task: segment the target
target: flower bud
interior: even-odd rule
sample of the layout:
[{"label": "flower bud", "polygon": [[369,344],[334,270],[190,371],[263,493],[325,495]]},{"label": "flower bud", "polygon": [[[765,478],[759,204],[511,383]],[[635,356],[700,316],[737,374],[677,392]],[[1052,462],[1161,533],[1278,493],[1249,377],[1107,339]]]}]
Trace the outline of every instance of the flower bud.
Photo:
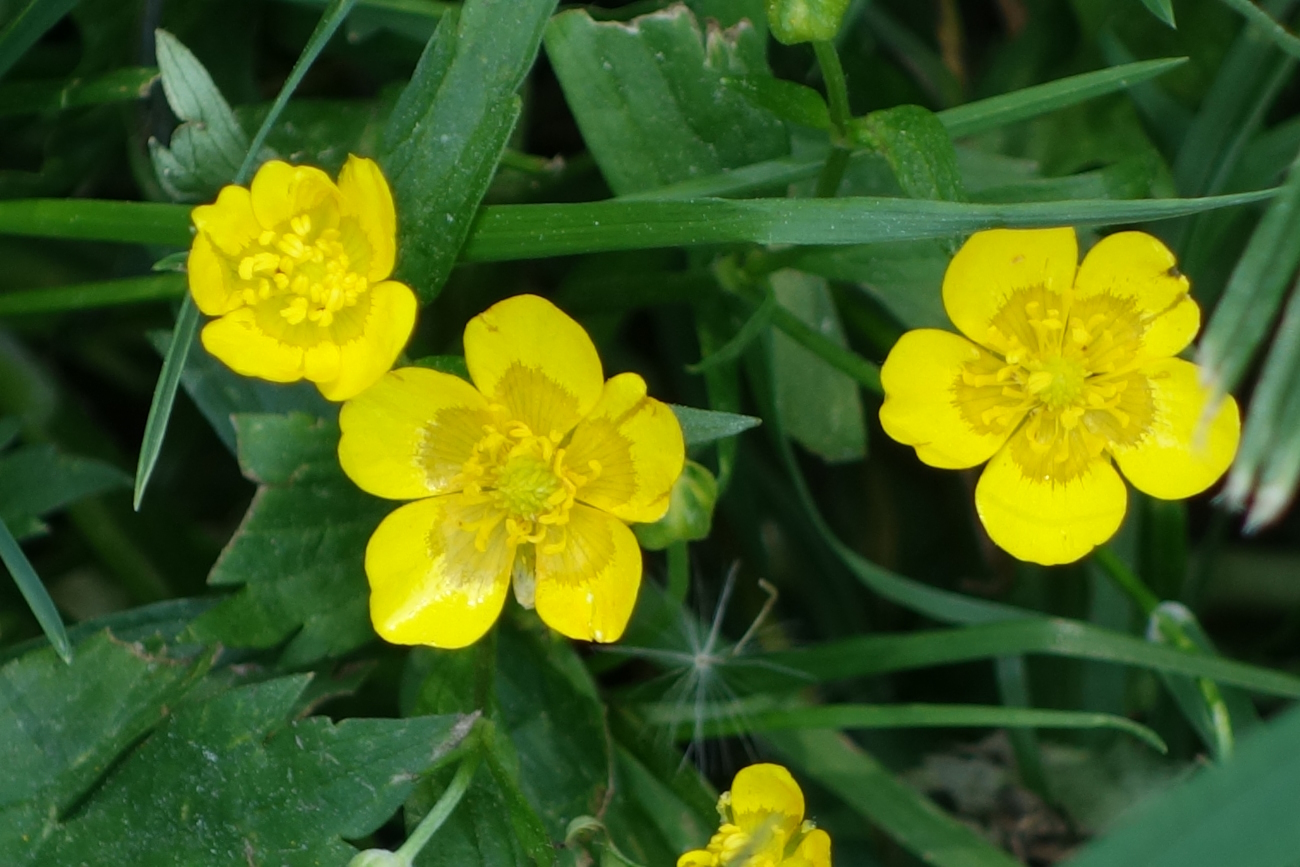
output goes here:
[{"label": "flower bud", "polygon": [[837,33],[848,6],[850,0],[767,0],[767,18],[772,32],[778,41],[788,45],[814,41],[827,41],[833,39]]},{"label": "flower bud", "polygon": [[348,864],[348,867],[410,867],[410,861],[405,857],[384,849],[369,849],[361,852],[354,856]]}]

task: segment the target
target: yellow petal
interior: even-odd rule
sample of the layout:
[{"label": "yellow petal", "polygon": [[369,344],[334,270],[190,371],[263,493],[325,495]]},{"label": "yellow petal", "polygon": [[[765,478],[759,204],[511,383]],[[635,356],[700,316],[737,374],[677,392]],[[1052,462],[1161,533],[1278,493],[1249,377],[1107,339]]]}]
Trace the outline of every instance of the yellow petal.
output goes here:
[{"label": "yellow petal", "polygon": [[988,534],[997,545],[1019,559],[1046,565],[1074,562],[1110,538],[1120,526],[1126,509],[1127,493],[1124,483],[1107,459],[1095,460],[1078,476],[1065,483],[1028,478],[1012,456],[1014,449],[1008,446],[997,453],[984,470],[977,485],[975,499],[977,511]]},{"label": "yellow petal", "polygon": [[463,527],[483,517],[481,507],[464,507],[455,493],[406,504],[383,520],[372,536],[366,550],[365,566],[371,589],[370,609],[372,622],[379,635],[391,643],[452,648],[466,647],[488,631],[499,615],[505,599],[514,549],[506,544],[503,523],[499,521],[487,541],[486,550],[480,551],[475,544],[476,533]]},{"label": "yellow petal", "polygon": [[341,360],[341,354],[338,345],[331,342],[322,342],[304,349],[303,363],[304,377],[314,382],[337,379],[340,374]]},{"label": "yellow petal", "polygon": [[393,499],[414,499],[451,491],[453,481],[484,434],[483,426],[492,422],[486,399],[470,384],[450,374],[412,367],[391,371],[342,407],[339,420],[342,433],[338,449],[341,468],[361,489],[378,496]]},{"label": "yellow petal", "polygon": [[216,203],[194,207],[191,217],[198,234],[207,236],[217,250],[229,256],[237,256],[257,239],[262,230],[253,210],[249,189],[239,186],[229,185],[220,190]]},{"label": "yellow petal", "polygon": [[711,853],[702,849],[689,851],[680,856],[676,863],[678,867],[715,867],[718,859]]},{"label": "yellow petal", "polygon": [[1239,441],[1240,422],[1237,404],[1231,396],[1225,397],[1209,424],[1201,428],[1210,393],[1199,384],[1197,366],[1179,359],[1162,359],[1142,368],[1151,385],[1154,408],[1152,428],[1134,447],[1113,450],[1120,469],[1133,485],[1149,495],[1163,499],[1180,499],[1200,493],[1219,479],[1233,461]]},{"label": "yellow petal", "polygon": [[384,280],[392,273],[396,251],[396,214],[390,188],[378,165],[370,159],[350,155],[339,175],[338,182],[344,216],[354,216],[359,222],[361,230],[370,244],[367,278],[373,282]]},{"label": "yellow petal", "polygon": [[999,229],[978,232],[970,237],[950,262],[944,277],[942,291],[944,306],[951,320],[969,338],[995,351],[1004,352],[1006,348],[1004,337],[990,327],[991,320],[1010,296],[1018,290],[1036,287],[1063,294],[1071,288],[1078,261],[1077,240],[1073,228],[1019,230]]},{"label": "yellow petal", "polygon": [[210,316],[220,316],[244,305],[237,283],[237,275],[231,262],[215,248],[206,233],[199,233],[194,239],[187,261],[188,282],[191,294],[200,311]]},{"label": "yellow petal", "polygon": [[831,867],[831,841],[829,835],[822,829],[813,829],[803,839],[792,856],[783,863],[788,867]]},{"label": "yellow petal", "polygon": [[1177,354],[1191,342],[1200,326],[1200,310],[1189,294],[1189,280],[1177,270],[1175,257],[1161,241],[1146,233],[1130,231],[1112,234],[1101,240],[1089,251],[1080,267],[1075,282],[1075,299],[1101,294],[1132,299],[1147,326],[1143,336],[1143,352],[1149,357],[1163,358]]},{"label": "yellow petal", "polygon": [[642,572],[641,554],[634,535],[625,524],[612,516],[578,503],[570,510],[568,523],[562,528],[566,534],[565,543],[560,551],[547,551],[547,542],[537,544],[535,609],[546,625],[571,638],[590,641],[614,642],[622,635],[634,607]]},{"label": "yellow petal", "polygon": [[519,295],[500,302],[467,323],[464,335],[466,362],[473,381],[484,394],[507,407],[514,418],[527,424],[535,435],[566,434],[600,400],[604,384],[602,367],[594,346],[584,329],[550,302],[534,295]]},{"label": "yellow petal", "polygon": [[339,202],[339,190],[326,174],[318,168],[307,166],[295,166],[273,159],[260,167],[251,184],[251,205],[259,224],[266,229],[278,229],[291,218],[319,208],[324,204]]},{"label": "yellow petal", "polygon": [[671,409],[665,404],[647,396],[644,380],[634,373],[624,373],[607,380],[601,400],[574,430],[565,457],[565,464],[575,473],[594,476],[593,480],[579,489],[577,496],[580,501],[612,514],[626,522],[654,522],[666,514],[672,488],[684,465],[685,451],[681,427]]},{"label": "yellow petal", "polygon": [[329,380],[317,380],[317,387],[327,399],[334,401],[346,400],[359,394],[390,369],[409,339],[414,326],[418,305],[414,293],[406,285],[393,281],[385,281],[370,288],[368,309],[361,334],[341,343],[339,348],[341,355],[337,376]]},{"label": "yellow petal", "polygon": [[892,348],[881,370],[885,399],[880,411],[880,420],[885,431],[896,441],[915,447],[918,457],[929,465],[944,468],[964,468],[977,465],[988,459],[1005,441],[1023,416],[1023,410],[977,430],[963,410],[954,388],[962,379],[962,366],[990,355],[967,339],[948,332],[930,329],[908,331]]},{"label": "yellow petal", "polygon": [[256,310],[243,306],[207,324],[201,332],[201,340],[206,350],[240,375],[256,377],[275,382],[295,382],[303,377],[303,348],[282,342],[266,334],[258,324]]},{"label": "yellow petal", "polygon": [[764,828],[781,835],[783,840],[789,840],[802,824],[805,807],[803,792],[785,767],[778,765],[765,763],[751,765],[738,772],[733,780],[731,791],[731,808],[735,823],[741,830],[751,834]]}]

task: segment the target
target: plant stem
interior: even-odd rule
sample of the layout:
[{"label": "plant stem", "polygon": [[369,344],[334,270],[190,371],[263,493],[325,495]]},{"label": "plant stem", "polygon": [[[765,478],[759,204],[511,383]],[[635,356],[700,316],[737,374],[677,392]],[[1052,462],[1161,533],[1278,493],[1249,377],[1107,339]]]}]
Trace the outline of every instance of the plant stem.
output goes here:
[{"label": "plant stem", "polygon": [[463,797],[469,786],[477,769],[480,758],[477,750],[472,750],[462,762],[448,787],[442,795],[395,854],[400,859],[405,859],[404,863],[411,864],[432,836],[441,826],[451,814]]},{"label": "plant stem", "polygon": [[1133,571],[1128,568],[1108,546],[1102,545],[1092,553],[1096,561],[1119,588],[1124,591],[1137,606],[1144,616],[1150,617],[1159,605],[1160,600]]},{"label": "plant stem", "polygon": [[816,193],[817,197],[833,197],[838,190],[850,157],[846,129],[851,116],[845,75],[834,44],[829,41],[814,41],[813,46],[826,88],[831,124],[832,149],[818,179]]}]

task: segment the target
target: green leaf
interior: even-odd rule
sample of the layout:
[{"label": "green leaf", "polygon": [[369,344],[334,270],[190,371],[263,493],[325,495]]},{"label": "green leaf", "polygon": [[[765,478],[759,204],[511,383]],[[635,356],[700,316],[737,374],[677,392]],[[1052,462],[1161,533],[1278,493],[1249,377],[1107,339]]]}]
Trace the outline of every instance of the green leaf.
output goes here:
[{"label": "green leaf", "polygon": [[148,413],[137,465],[133,495],[134,510],[139,511],[145,490],[159,457],[176,394],[189,352],[197,337],[200,314],[192,299],[187,295],[182,300],[171,342],[167,349]]},{"label": "green leaf", "polygon": [[213,568],[208,583],[218,586],[242,586],[242,590],[196,620],[192,631],[199,639],[239,647],[272,647],[292,636],[281,657],[285,665],[304,665],[324,657],[342,655],[372,639],[363,556],[368,537],[394,505],[362,493],[339,469],[336,451],[339,434],[337,424],[302,414],[280,415],[247,415],[235,417],[240,463],[245,475],[260,485],[249,512]]},{"label": "green leaf", "polygon": [[72,651],[64,625],[53,602],[38,575],[5,522],[0,519],[0,560],[9,572],[45,635],[64,663],[71,663]]},{"label": "green leaf", "polygon": [[779,119],[724,82],[729,79],[766,73],[762,36],[745,21],[724,33],[712,28],[707,37],[689,7],[678,5],[624,22],[597,22],[584,10],[570,10],[555,17],[546,32],[546,49],[588,147],[615,194],[635,193],[785,155],[789,149],[787,134]]},{"label": "green leaf", "polygon": [[10,19],[0,36],[0,77],[4,76],[35,43],[77,5],[78,0],[31,0]]},{"label": "green leaf", "polygon": [[[206,351],[195,338],[180,383],[217,435],[233,454],[237,454],[236,432],[232,416],[240,414],[286,414],[296,412],[332,421],[337,418],[339,407],[323,398],[313,384],[304,381],[290,384],[275,383],[237,374]],[[154,348],[165,355],[171,339],[166,331],[153,331],[147,335]]]},{"label": "green leaf", "polygon": [[801,775],[834,793],[851,809],[868,820],[922,861],[935,867],[1014,867],[1020,863],[990,843],[985,838],[942,811],[922,795],[899,781],[874,758],[843,736],[832,731],[810,729],[784,732],[770,732],[763,737]]},{"label": "green leaf", "polygon": [[925,240],[830,248],[810,248],[799,253],[791,262],[792,267],[827,279],[854,283],[879,302],[907,328],[933,328],[954,330],[943,306],[941,292],[942,279],[951,256],[943,243],[932,240]]},{"label": "green leaf", "polygon": [[40,851],[42,862],[94,865],[157,865],[181,863],[279,863],[290,865],[343,864],[356,851],[342,840],[365,837],[386,821],[414,788],[415,779],[458,744],[464,732],[450,716],[409,719],[348,719],[336,725],[326,718],[289,719],[308,678],[299,675],[237,688],[200,703],[184,705],[115,771],[67,824],[58,828]]},{"label": "green leaf", "polygon": [[0,517],[20,538],[40,530],[42,526],[37,519],[83,498],[130,484],[130,477],[119,469],[102,461],[62,453],[51,444],[43,443],[19,448],[0,457]]},{"label": "green leaf", "polygon": [[961,201],[966,198],[951,136],[936,114],[919,106],[904,105],[874,112],[850,122],[848,132],[854,142],[880,152],[888,161],[901,188],[909,197]]},{"label": "green leaf", "polygon": [[230,107],[201,63],[184,45],[167,31],[157,30],[156,49],[163,88],[172,111],[183,123],[173,132],[168,147],[150,139],[150,153],[159,182],[170,197],[177,201],[203,201],[213,199],[219,188],[235,179],[249,146],[249,141]]},{"label": "green leaf", "polygon": [[707,538],[711,530],[713,513],[719,493],[717,481],[709,470],[700,464],[688,460],[672,489],[669,510],[658,522],[633,525],[633,529],[642,547],[648,550],[663,550],[675,542],[696,541]]},{"label": "green leaf", "polygon": [[0,86],[0,117],[54,111],[76,107],[138,100],[147,96],[159,74],[158,69],[131,67],[117,70],[87,79],[75,78],[46,81],[28,81]]},{"label": "green leaf", "polygon": [[1167,750],[1163,741],[1149,728],[1117,715],[988,705],[884,704],[833,704],[771,708],[750,708],[743,702],[690,705],[652,705],[643,709],[648,722],[674,727],[679,740],[691,739],[699,730],[694,727],[701,723],[704,737],[738,736],[802,729],[824,729],[847,730],[884,728],[981,727],[1013,728],[1114,729],[1131,734],[1162,753]]},{"label": "green leaf", "polygon": [[162,720],[212,663],[210,655],[183,657],[147,651],[144,647],[119,641],[105,630],[78,645],[76,658],[66,665],[48,648],[23,655],[0,668],[0,764],[6,771],[0,778],[0,857],[9,865],[60,863],[36,858],[39,842],[55,830],[55,818],[72,808],[123,752]]},{"label": "green leaf", "polygon": [[756,106],[791,124],[822,130],[830,130],[831,120],[826,101],[820,93],[813,88],[767,74],[755,74],[721,78],[724,85],[742,95]]},{"label": "green leaf", "polygon": [[[1269,39],[1279,48],[1292,57],[1300,58],[1300,40],[1279,23],[1266,11],[1250,0],[1220,0],[1227,6],[1245,17],[1250,24]],[[1286,10],[1290,6],[1282,6],[1281,10]]]},{"label": "green leaf", "polygon": [[183,274],[163,274],[0,293],[0,315],[43,313],[87,309],[160,300],[168,300],[183,297],[187,290],[187,277]]},{"label": "green leaf", "polygon": [[1217,867],[1230,863],[1264,867],[1291,867],[1300,848],[1300,823],[1295,823],[1292,806],[1300,799],[1300,713],[1293,708],[1259,729],[1241,744],[1232,761],[1208,766],[1186,783],[1153,799],[1125,822],[1086,847],[1067,863],[1072,867]]},{"label": "green leaf", "polygon": [[1175,16],[1172,4],[1172,0],[1142,0],[1145,7],[1160,20],[1171,28],[1176,28]]},{"label": "green leaf", "polygon": [[[792,438],[827,461],[840,462],[862,459],[866,452],[866,431],[861,398],[855,381],[782,332],[772,336],[771,347],[775,398]],[[782,306],[805,324],[841,348],[847,348],[847,342],[826,282],[819,278],[786,269],[772,274],[770,278],[773,292]]]},{"label": "green leaf", "polygon": [[445,14],[393,112],[383,137],[381,161],[394,192],[399,215],[398,249],[401,253],[396,276],[411,285],[426,304],[438,295],[471,229],[472,222],[522,108],[517,90],[535,60],[546,23],[558,0],[518,0],[505,6],[486,0],[467,0],[458,14]]},{"label": "green leaf", "polygon": [[761,420],[755,417],[727,412],[700,409],[669,404],[682,427],[685,442],[688,447],[701,445],[735,436],[761,424]]}]

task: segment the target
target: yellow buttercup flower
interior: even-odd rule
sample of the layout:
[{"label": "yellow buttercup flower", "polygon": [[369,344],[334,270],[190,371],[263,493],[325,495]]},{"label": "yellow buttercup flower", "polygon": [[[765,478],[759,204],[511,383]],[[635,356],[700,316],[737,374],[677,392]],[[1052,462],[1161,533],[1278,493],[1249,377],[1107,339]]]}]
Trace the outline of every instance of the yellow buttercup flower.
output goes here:
[{"label": "yellow buttercup flower", "polygon": [[721,821],[719,829],[704,849],[688,851],[679,858],[676,867],[831,867],[831,843],[829,835],[804,819],[805,804],[801,789],[785,768],[775,764],[756,764],[745,768],[736,774],[730,791],[723,793],[717,805]]},{"label": "yellow buttercup flower", "polygon": [[391,192],[376,162],[350,155],[335,184],[322,170],[271,160],[260,167],[249,188],[233,185],[223,187],[215,204],[194,208],[192,219],[197,231],[188,259],[189,289],[200,311],[217,318],[204,327],[201,340],[208,351],[238,373],[277,382],[312,381],[328,400],[343,401],[363,391],[390,368],[412,333],[417,306],[415,296],[405,284],[388,280],[395,263],[396,218]]},{"label": "yellow buttercup flower", "polygon": [[879,416],[887,434],[915,448],[921,461],[940,468],[967,468],[988,461],[975,490],[976,511],[993,542],[1020,559],[1049,565],[1075,561],[1116,533],[1126,510],[1127,490],[1114,465],[1141,491],[1163,500],[1184,498],[1205,490],[1221,476],[1234,458],[1239,438],[1239,408],[1229,395],[1206,422],[1209,393],[1199,383],[1197,366],[1174,357],[1189,344],[1199,329],[1200,313],[1170,251],[1157,239],[1141,232],[1120,232],[1098,242],[1080,265],[1073,228],[1037,230],[993,230],[974,234],[951,261],[943,282],[943,302],[951,319],[964,336],[927,328],[906,333],[894,346],[881,371],[886,397]]},{"label": "yellow buttercup flower", "polygon": [[610,643],[621,636],[634,606],[642,570],[641,552],[627,523],[656,521],[666,513],[672,488],[685,463],[682,431],[670,407],[647,396],[644,380],[629,372],[605,381],[596,349],[583,328],[543,298],[524,294],[499,303],[470,321],[464,332],[465,359],[473,384],[452,375],[421,368],[395,369],[341,409],[339,455],[342,468],[362,489],[382,497],[415,501],[392,512],[377,528],[367,547],[365,565],[371,588],[371,618],[377,632],[389,642],[455,648],[472,644],[496,622],[511,582],[517,599],[564,636]]}]

